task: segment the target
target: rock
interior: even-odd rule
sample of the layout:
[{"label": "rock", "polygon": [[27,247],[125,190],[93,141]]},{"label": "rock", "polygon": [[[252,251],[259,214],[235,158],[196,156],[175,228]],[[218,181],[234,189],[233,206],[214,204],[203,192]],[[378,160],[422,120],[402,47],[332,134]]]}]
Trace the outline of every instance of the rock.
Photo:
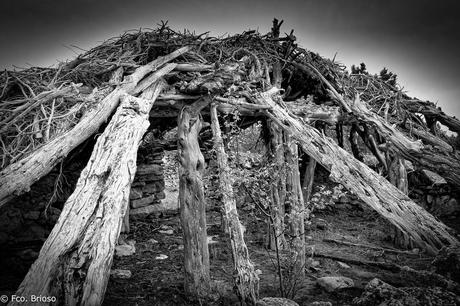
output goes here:
[{"label": "rock", "polygon": [[323,219],[319,219],[319,217],[316,221],[316,228],[320,230],[326,230],[328,226],[327,222]]},{"label": "rock", "polygon": [[174,234],[174,230],[172,229],[168,229],[166,230],[159,230],[159,234],[160,233],[168,235],[172,235]]},{"label": "rock", "polygon": [[443,199],[443,197],[441,197],[441,198],[438,202],[437,200],[436,206],[433,207],[433,212],[435,215],[440,217],[453,215],[459,213],[460,211],[460,206],[457,201],[457,200],[453,198],[449,199],[448,197]]},{"label": "rock", "polygon": [[406,287],[396,288],[376,278],[368,283],[365,287],[365,290],[361,296],[361,297],[353,299],[353,305],[365,306],[382,305],[396,305],[401,306],[424,305],[456,305],[456,298],[454,294],[437,287],[432,288]]},{"label": "rock", "polygon": [[136,175],[145,175],[154,174],[158,176],[159,174],[160,176],[163,174],[163,170],[164,170],[163,166],[156,164],[152,164],[148,165],[139,165],[137,166]]},{"label": "rock", "polygon": [[315,260],[312,258],[307,258],[306,261],[306,266],[308,267],[312,267],[314,268],[320,266],[320,262],[316,260]]},{"label": "rock", "polygon": [[142,187],[146,185],[146,183],[142,181],[139,181],[135,180],[132,184],[131,186],[134,187]]},{"label": "rock", "polygon": [[155,194],[155,198],[156,200],[160,200],[165,199],[166,196],[164,191],[161,191]]},{"label": "rock", "polygon": [[131,201],[131,207],[135,209],[138,208],[144,207],[153,204],[155,201],[155,196],[153,195],[151,195],[140,199]]},{"label": "rock", "polygon": [[110,277],[114,278],[115,279],[128,279],[132,277],[132,273],[130,270],[116,269],[115,269],[110,271]]},{"label": "rock", "polygon": [[130,192],[130,196],[129,198],[130,200],[134,200],[142,198],[143,194],[142,190],[138,188],[131,188]]},{"label": "rock", "polygon": [[333,292],[341,289],[354,287],[354,282],[352,279],[345,277],[340,276],[332,277],[334,276],[330,276],[328,277],[322,277],[317,279],[317,284],[324,289],[329,292]]},{"label": "rock", "polygon": [[163,211],[170,210],[169,206],[162,203],[155,202],[155,204],[133,209],[130,209],[129,213],[131,217],[132,216],[140,218],[145,218],[149,216],[150,214]]},{"label": "rock", "polygon": [[260,299],[256,302],[256,306],[299,306],[299,304],[291,300],[285,298],[273,297],[266,297],[261,299]]},{"label": "rock", "polygon": [[352,268],[348,265],[344,263],[339,261],[339,262],[336,263],[342,268],[345,269],[349,269]]},{"label": "rock", "polygon": [[314,302],[309,304],[309,306],[332,306],[332,303],[330,302],[320,301],[316,301]]},{"label": "rock", "polygon": [[163,254],[161,254],[157,256],[154,258],[157,260],[164,260],[168,258],[168,256]]},{"label": "rock", "polygon": [[154,194],[164,190],[164,182],[159,181],[157,182],[153,182],[145,184],[146,185],[142,187],[142,191],[147,194]]},{"label": "rock", "polygon": [[428,181],[428,185],[434,186],[445,185],[447,184],[446,180],[438,174],[432,171],[424,169],[424,170],[421,171],[422,176],[423,174],[424,179]]},{"label": "rock", "polygon": [[25,219],[32,220],[38,220],[40,218],[40,214],[42,214],[38,211],[30,211],[28,212],[23,215]]},{"label": "rock", "polygon": [[117,245],[115,248],[115,255],[119,257],[130,256],[134,254],[135,254],[135,246],[128,244],[125,244],[121,245]]}]

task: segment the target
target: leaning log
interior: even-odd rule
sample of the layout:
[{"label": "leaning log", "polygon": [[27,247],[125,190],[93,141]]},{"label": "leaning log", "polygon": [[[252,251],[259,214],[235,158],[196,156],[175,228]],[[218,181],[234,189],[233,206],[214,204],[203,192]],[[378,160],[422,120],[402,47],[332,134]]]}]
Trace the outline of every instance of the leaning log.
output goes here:
[{"label": "leaning log", "polygon": [[[271,110],[266,112],[268,116],[282,128],[292,134],[304,151],[329,171],[331,179],[343,185],[394,225],[416,245],[433,254],[446,245],[450,245],[458,242],[449,232],[449,228],[437,220],[384,178],[376,173],[364,164],[354,158],[330,139],[322,135],[315,129],[305,124],[298,118],[290,114],[271,98],[279,90],[275,88],[269,91],[254,97],[259,104],[272,106]],[[275,99],[280,99],[277,95]]]},{"label": "leaning log", "polygon": [[[92,135],[96,133],[102,124],[106,122],[109,117],[117,107],[121,96],[125,93],[131,94],[139,89],[138,85],[145,76],[151,72],[156,70],[168,62],[189,51],[190,47],[183,47],[163,57],[160,57],[149,63],[136,69],[134,73],[124,79],[122,84],[105,97],[102,101],[97,101],[94,106],[87,112],[77,125],[65,133],[47,143],[27,157],[9,166],[0,172],[0,207],[16,196],[29,191],[32,184],[48,173],[65,157],[75,148]],[[145,88],[157,80],[175,66],[170,66],[148,76],[150,83],[142,82],[142,87]]]},{"label": "leaning log", "polygon": [[207,240],[205,202],[202,177],[202,173],[205,167],[205,162],[198,141],[198,136],[202,127],[202,119],[200,113],[201,108],[208,103],[200,100],[192,104],[183,108],[178,118],[178,153],[180,161],[179,170],[179,195],[180,217],[183,232],[184,248],[184,265],[185,275],[184,286],[187,293],[199,299],[206,298],[210,293],[209,254]]},{"label": "leaning log", "polygon": [[77,183],[75,190],[66,202],[60,217],[41,250],[38,258],[32,266],[20,286],[16,294],[20,296],[30,297],[30,295],[56,297],[56,305],[102,305],[114,251],[122,224],[122,220],[128,206],[130,189],[136,170],[137,151],[142,137],[149,125],[148,114],[156,98],[163,87],[163,83],[156,82],[139,98],[127,95],[122,95],[120,105],[102,135],[98,138],[88,164],[83,170]]},{"label": "leaning log", "polygon": [[219,174],[219,184],[222,195],[222,201],[227,222],[228,232],[230,237],[235,273],[233,274],[237,294],[242,304],[255,305],[258,298],[258,285],[259,279],[254,270],[254,266],[250,260],[249,256],[249,252],[244,240],[244,231],[239,219],[233,189],[227,155],[225,151],[218,119],[216,105],[211,105],[211,125],[214,138],[214,148],[216,152]]}]

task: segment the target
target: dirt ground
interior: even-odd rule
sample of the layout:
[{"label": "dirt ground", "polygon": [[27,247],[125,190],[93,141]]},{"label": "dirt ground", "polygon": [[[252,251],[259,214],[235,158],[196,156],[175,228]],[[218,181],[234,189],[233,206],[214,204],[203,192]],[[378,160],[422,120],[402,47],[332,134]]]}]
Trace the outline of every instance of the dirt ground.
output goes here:
[{"label": "dirt ground", "polygon": [[[384,248],[394,249],[388,224],[372,211],[357,205],[344,204],[340,203],[314,214],[306,236],[307,242],[308,265],[304,279],[297,279],[297,286],[292,291],[294,300],[301,305],[307,305],[316,301],[327,301],[335,305],[347,305],[356,297],[361,295],[367,282],[376,277],[397,287],[404,286],[407,281],[397,273],[392,272],[391,263],[422,270],[429,269],[432,258],[413,249],[408,254],[387,252]],[[127,269],[133,273],[130,279],[110,279],[104,305],[199,305],[198,301],[190,300],[183,292],[183,253],[182,236],[178,213],[171,212],[153,216],[148,220],[136,221],[132,223],[132,231],[127,238],[136,241],[136,253],[129,257],[115,258],[113,269]],[[265,249],[266,223],[257,211],[243,211],[239,212],[246,229],[246,240],[255,269],[260,270],[260,297],[280,296],[277,272],[276,253]],[[220,231],[220,215],[211,211],[208,215],[208,236],[213,236],[210,246],[211,277],[223,296],[215,305],[231,305],[238,304],[237,296],[232,292],[232,260],[228,238]],[[325,276],[345,276],[354,280],[355,287],[337,292],[329,293],[325,291],[316,284],[316,279]],[[331,239],[359,244],[358,247],[332,242]],[[173,234],[160,233],[173,229]],[[160,259],[162,255],[166,255],[167,259]],[[372,248],[361,245],[374,246]]]}]

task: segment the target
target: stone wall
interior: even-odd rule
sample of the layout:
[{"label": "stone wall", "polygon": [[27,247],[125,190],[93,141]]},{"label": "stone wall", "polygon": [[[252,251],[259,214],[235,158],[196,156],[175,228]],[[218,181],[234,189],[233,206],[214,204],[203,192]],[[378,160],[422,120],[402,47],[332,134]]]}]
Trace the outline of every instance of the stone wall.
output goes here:
[{"label": "stone wall", "polygon": [[162,210],[162,202],[165,198],[164,162],[163,161],[165,153],[160,141],[154,140],[150,140],[145,143],[139,148],[136,174],[132,186],[130,196],[130,216],[137,217],[144,217],[156,211]]}]

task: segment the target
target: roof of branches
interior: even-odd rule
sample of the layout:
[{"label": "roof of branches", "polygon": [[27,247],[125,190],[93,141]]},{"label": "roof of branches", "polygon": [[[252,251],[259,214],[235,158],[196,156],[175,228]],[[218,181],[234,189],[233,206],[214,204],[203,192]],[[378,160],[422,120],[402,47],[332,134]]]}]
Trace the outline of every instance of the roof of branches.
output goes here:
[{"label": "roof of branches", "polygon": [[[122,66],[124,75],[129,75],[134,69],[183,46],[193,46],[192,51],[176,59],[176,63],[190,63],[208,65],[209,69],[199,72],[187,71],[172,73],[167,76],[167,81],[176,92],[187,92],[187,85],[198,79],[215,78],[221,68],[234,66],[238,69],[240,78],[225,79],[225,75],[220,75],[225,87],[216,89],[221,97],[237,96],[239,91],[233,88],[243,87],[247,90],[266,90],[270,85],[273,64],[277,62],[281,65],[284,101],[294,101],[310,95],[316,104],[339,105],[331,92],[335,91],[352,100],[357,93],[372,112],[405,129],[417,129],[429,131],[426,121],[417,112],[430,116],[445,117],[448,123],[450,119],[432,103],[409,98],[389,75],[373,75],[360,71],[351,75],[344,65],[298,46],[293,32],[279,37],[280,22],[275,19],[272,32],[266,34],[250,31],[227,37],[210,37],[208,33],[196,34],[187,30],[178,32],[163,23],[155,29],[130,32],[109,40],[68,62],[60,64],[57,68],[43,68],[35,67],[18,71],[3,71],[0,76],[0,170],[26,156],[55,136],[68,130],[78,122],[86,108],[100,99],[95,93],[94,88],[112,87],[117,84],[110,84],[110,76]],[[213,89],[207,88],[208,93],[213,93]]]}]

